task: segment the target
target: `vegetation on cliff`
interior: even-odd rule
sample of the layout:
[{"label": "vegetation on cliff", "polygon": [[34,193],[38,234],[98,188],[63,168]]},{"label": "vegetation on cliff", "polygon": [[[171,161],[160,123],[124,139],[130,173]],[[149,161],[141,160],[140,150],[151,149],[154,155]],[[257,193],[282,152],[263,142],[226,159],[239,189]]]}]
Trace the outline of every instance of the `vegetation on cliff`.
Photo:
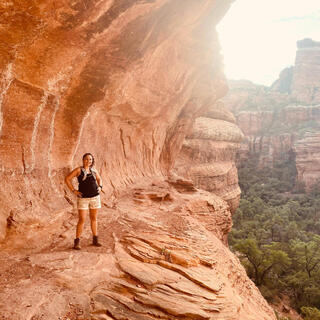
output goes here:
[{"label": "vegetation on cliff", "polygon": [[320,308],[320,185],[316,184],[309,193],[305,192],[303,186],[295,184],[296,171],[294,158],[289,158],[280,163],[276,163],[273,168],[258,168],[258,157],[253,155],[249,161],[239,168],[239,181],[242,191],[242,197],[239,208],[233,217],[234,225],[229,237],[230,248],[236,252],[246,269],[249,276],[259,288],[265,298],[270,301],[283,292],[290,296],[293,304],[307,319],[312,320],[317,319],[317,313]]}]

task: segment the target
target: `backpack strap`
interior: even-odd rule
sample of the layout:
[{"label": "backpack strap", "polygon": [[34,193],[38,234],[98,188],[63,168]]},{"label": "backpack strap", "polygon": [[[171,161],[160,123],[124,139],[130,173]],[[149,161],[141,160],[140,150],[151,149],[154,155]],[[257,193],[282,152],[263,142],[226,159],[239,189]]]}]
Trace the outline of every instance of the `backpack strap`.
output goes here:
[{"label": "backpack strap", "polygon": [[[87,171],[82,167],[81,166],[81,171],[83,175],[82,181],[84,181],[86,179],[87,175]],[[90,172],[91,172],[95,180],[96,180],[96,170],[94,168],[90,168]]]},{"label": "backpack strap", "polygon": [[82,180],[83,181],[86,179],[87,175],[87,174],[86,170],[82,167],[81,168],[81,174],[83,175]]},{"label": "backpack strap", "polygon": [[90,168],[90,170],[95,180],[96,180],[96,170],[94,168]]}]

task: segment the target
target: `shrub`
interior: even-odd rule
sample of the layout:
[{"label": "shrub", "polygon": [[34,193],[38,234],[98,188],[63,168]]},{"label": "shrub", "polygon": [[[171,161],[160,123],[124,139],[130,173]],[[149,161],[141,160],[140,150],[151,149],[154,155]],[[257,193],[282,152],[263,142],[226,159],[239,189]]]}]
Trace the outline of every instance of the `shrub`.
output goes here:
[{"label": "shrub", "polygon": [[304,320],[320,320],[320,310],[314,307],[302,307],[301,310],[303,317],[304,315]]}]

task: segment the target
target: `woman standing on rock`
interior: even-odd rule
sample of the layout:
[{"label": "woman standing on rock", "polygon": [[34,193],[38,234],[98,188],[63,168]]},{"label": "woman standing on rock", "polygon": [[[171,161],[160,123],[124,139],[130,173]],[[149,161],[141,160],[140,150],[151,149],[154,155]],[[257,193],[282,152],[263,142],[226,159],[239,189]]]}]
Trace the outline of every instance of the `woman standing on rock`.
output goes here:
[{"label": "woman standing on rock", "polygon": [[[98,209],[101,208],[100,193],[102,189],[102,181],[100,176],[97,171],[93,169],[94,161],[94,156],[90,153],[85,153],[83,156],[83,166],[75,169],[66,176],[65,181],[68,187],[77,197],[77,205],[79,217],[76,230],[76,237],[74,241],[74,249],[79,250],[81,249],[80,244],[80,237],[82,233],[86,215],[89,209],[91,228],[93,236],[93,246],[102,246],[98,241],[97,228],[97,217]],[[74,189],[71,180],[76,177],[79,183],[78,190]]]}]

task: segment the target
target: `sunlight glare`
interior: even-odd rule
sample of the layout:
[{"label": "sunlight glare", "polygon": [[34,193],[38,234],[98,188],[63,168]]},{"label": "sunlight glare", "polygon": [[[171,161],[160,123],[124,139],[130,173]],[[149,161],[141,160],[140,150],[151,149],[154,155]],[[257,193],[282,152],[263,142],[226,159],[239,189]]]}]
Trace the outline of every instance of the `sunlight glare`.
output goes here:
[{"label": "sunlight glare", "polygon": [[286,67],[294,64],[296,49],[296,42],[306,37],[311,38],[316,41],[320,41],[320,17],[319,0],[291,1],[293,0],[237,0],[233,4],[223,19],[218,26],[218,30],[225,64],[225,72],[228,78],[237,79],[247,79],[260,84],[271,85],[277,78],[280,72]]}]

